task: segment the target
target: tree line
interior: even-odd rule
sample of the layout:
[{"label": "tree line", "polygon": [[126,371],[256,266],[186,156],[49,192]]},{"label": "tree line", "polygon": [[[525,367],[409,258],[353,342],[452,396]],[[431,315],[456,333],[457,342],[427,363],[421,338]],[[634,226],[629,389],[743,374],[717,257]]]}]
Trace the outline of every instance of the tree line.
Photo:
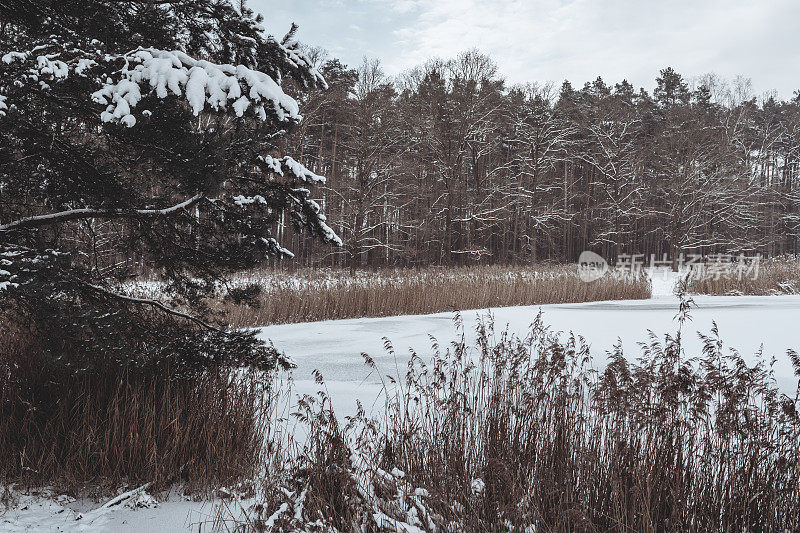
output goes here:
[{"label": "tree line", "polygon": [[724,81],[711,74],[691,83],[671,68],[661,70],[652,94],[625,81],[610,86],[601,77],[577,90],[572,84],[507,86],[490,56],[471,50],[449,60],[432,60],[391,80],[383,73],[379,61],[366,59],[354,70],[318,50],[311,52],[330,88],[300,94],[305,112],[303,124],[284,142],[311,170],[328,178],[326,186],[314,193],[345,246],[340,249],[322,247],[301,235],[293,236],[278,227],[279,240],[287,239],[301,264],[351,267],[457,265],[477,262],[527,263],[545,260],[574,261],[583,250],[594,250],[612,261],[621,254],[645,254],[676,261],[681,254],[738,253],[797,254],[800,231],[800,92],[787,102],[773,96],[753,97],[747,80]]}]

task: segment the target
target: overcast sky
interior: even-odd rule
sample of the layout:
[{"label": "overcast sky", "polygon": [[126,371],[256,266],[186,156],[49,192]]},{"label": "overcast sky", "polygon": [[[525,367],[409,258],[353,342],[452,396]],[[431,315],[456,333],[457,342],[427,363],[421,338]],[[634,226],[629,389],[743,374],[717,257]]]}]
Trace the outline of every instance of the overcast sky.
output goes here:
[{"label": "overcast sky", "polygon": [[359,63],[364,55],[380,59],[386,72],[393,75],[433,57],[450,57],[473,46],[493,56],[502,74],[509,83],[540,82],[569,80],[577,87],[601,74],[609,85],[624,78],[637,87],[652,88],[659,69],[669,65],[689,79],[712,71],[725,79],[741,75],[752,79],[755,94],[773,90],[786,99],[800,88],[800,0],[390,0],[249,0],[248,6],[265,15],[265,25],[271,34],[283,35],[293,20],[300,25],[299,39],[304,43],[325,48],[351,67]]}]

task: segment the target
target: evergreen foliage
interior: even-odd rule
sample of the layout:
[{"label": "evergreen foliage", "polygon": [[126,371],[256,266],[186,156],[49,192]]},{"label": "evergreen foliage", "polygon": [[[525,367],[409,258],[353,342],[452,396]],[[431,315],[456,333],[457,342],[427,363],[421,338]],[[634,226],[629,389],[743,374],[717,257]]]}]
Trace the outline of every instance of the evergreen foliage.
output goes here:
[{"label": "evergreen foliage", "polygon": [[[280,88],[290,84],[296,92],[327,86],[294,37],[296,26],[281,40],[265,35],[261,16],[225,0],[137,1],[80,0],[30,2],[4,0],[0,5],[0,273],[0,298],[15,318],[28,326],[51,361],[81,371],[110,364],[142,367],[169,360],[172,372],[194,372],[208,365],[248,365],[266,369],[275,365],[277,354],[251,334],[227,329],[221,317],[210,314],[206,301],[225,292],[227,274],[277,256],[292,256],[271,234],[277,220],[290,220],[296,228],[327,242],[340,243],[311,194],[311,188],[325,180],[280,151],[282,137],[302,120],[297,102]],[[142,263],[168,281],[167,301],[136,299],[126,292],[125,280],[141,271]]]}]

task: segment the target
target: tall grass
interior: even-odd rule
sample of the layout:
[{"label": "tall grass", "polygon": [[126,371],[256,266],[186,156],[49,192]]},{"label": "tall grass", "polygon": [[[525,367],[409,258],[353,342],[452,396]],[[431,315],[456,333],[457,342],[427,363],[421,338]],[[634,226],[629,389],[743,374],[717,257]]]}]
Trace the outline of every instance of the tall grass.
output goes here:
[{"label": "tall grass", "polygon": [[800,294],[800,259],[789,257],[778,257],[776,258],[762,259],[759,263],[757,275],[753,272],[743,275],[712,275],[690,277],[689,292],[697,294],[722,295],[761,295]]},{"label": "tall grass", "polygon": [[361,273],[354,277],[343,271],[302,271],[295,273],[270,272],[250,273],[235,280],[236,284],[256,283],[262,290],[255,307],[235,304],[229,299],[221,307],[227,314],[226,318],[235,326],[242,327],[336,319],[431,313],[492,307],[646,298],[651,295],[647,278],[620,279],[609,276],[588,283],[581,280],[575,266],[538,265],[534,267],[512,267],[486,266],[444,269],[402,270]]},{"label": "tall grass", "polygon": [[21,483],[31,485],[55,485],[74,493],[112,491],[123,484],[151,483],[154,489],[161,490],[173,484],[183,484],[187,491],[204,491],[233,480],[252,477],[261,460],[262,445],[265,438],[265,407],[268,400],[266,383],[255,374],[243,375],[229,370],[209,369],[191,379],[174,377],[167,366],[155,372],[138,372],[110,364],[103,372],[81,373],[63,372],[40,356],[29,335],[12,320],[2,316],[4,333],[0,338],[0,483]]},{"label": "tall grass", "polygon": [[[404,379],[386,386],[386,413],[382,419],[368,419],[362,410],[341,426],[323,392],[316,398],[304,398],[297,414],[311,435],[299,455],[282,461],[264,482],[260,497],[240,503],[247,506],[247,520],[226,521],[224,514],[217,525],[245,530],[419,531],[800,531],[800,399],[796,390],[790,397],[777,389],[769,361],[760,358],[750,367],[738,353],[726,349],[715,328],[703,338],[701,353],[685,354],[679,333],[644,344],[636,361],[627,360],[620,346],[612,350],[607,368],[595,372],[587,345],[580,338],[559,336],[549,331],[538,318],[525,338],[495,331],[491,320],[479,324],[477,344],[468,346],[466,336],[444,348],[434,342],[428,362],[414,353]],[[690,300],[682,300],[680,322],[685,321]],[[800,356],[788,353],[800,379]]]}]

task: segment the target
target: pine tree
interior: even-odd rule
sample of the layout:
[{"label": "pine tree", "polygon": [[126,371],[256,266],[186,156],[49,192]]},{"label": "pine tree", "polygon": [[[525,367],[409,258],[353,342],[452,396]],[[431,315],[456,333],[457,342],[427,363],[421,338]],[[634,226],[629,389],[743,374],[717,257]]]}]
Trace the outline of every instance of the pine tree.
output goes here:
[{"label": "pine tree", "polygon": [[[242,4],[238,12],[228,0],[186,0],[175,2],[80,0],[2,1],[0,46],[0,300],[14,319],[29,323],[44,354],[55,363],[84,370],[113,362],[123,365],[149,365],[171,360],[171,368],[189,372],[211,364],[249,364],[264,368],[274,366],[277,354],[250,334],[228,330],[222,318],[210,312],[209,301],[225,291],[227,275],[273,257],[292,255],[273,236],[274,225],[285,215],[300,229],[326,242],[341,244],[311,195],[310,189],[325,180],[279,150],[282,136],[302,120],[298,105],[280,86],[289,84],[301,91],[326,84],[294,38],[296,26],[281,40],[265,35],[260,19]],[[125,282],[143,267],[158,273],[166,283],[165,301],[133,297]],[[230,298],[251,299],[256,289],[227,291]]]}]

